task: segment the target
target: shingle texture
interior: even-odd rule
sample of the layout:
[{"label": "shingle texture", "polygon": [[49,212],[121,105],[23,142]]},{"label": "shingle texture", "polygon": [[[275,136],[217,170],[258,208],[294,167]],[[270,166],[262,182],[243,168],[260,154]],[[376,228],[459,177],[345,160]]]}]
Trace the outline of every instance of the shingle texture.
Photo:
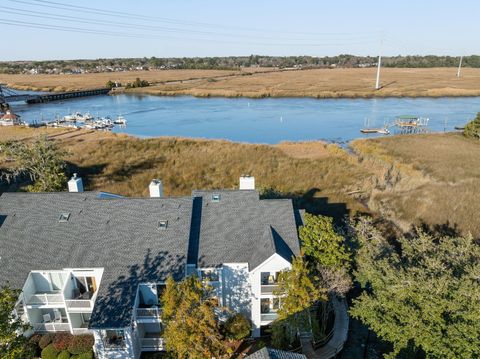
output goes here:
[{"label": "shingle texture", "polygon": [[305,355],[271,348],[263,347],[265,348],[263,348],[248,356],[245,358],[252,359],[304,359],[308,358]]},{"label": "shingle texture", "polygon": [[[103,267],[104,271],[90,324],[91,328],[105,328],[124,327],[130,324],[137,286],[139,282],[164,280],[170,272],[179,278],[184,272],[190,227],[192,203],[191,198],[145,199],[98,199],[96,193],[50,193],[46,194],[18,193],[4,193],[0,198],[0,216],[3,220],[0,229],[0,283],[8,280],[13,287],[22,288],[30,270],[50,270],[68,268]],[[168,229],[158,230],[158,220],[168,220]],[[59,214],[71,213],[67,222],[58,222]]]},{"label": "shingle texture", "polygon": [[[0,285],[8,281],[12,287],[22,288],[31,270],[59,270],[65,268],[104,268],[103,274],[90,323],[91,328],[116,328],[130,326],[134,301],[139,282],[161,282],[170,274],[179,279],[184,275],[187,262],[203,267],[212,267],[227,263],[248,263],[250,271],[277,252],[288,260],[300,252],[295,215],[291,200],[260,200],[258,191],[194,191],[192,197],[174,198],[118,198],[93,192],[75,193],[4,193],[0,198]],[[58,219],[62,213],[70,213],[67,221],[62,222]],[[167,229],[158,229],[159,221],[168,221]],[[212,200],[212,194],[220,194],[220,200],[216,202]]]},{"label": "shingle texture", "polygon": [[[276,252],[288,260],[291,260],[292,255],[297,255],[300,250],[295,216],[292,201],[287,199],[260,200],[258,191],[253,190],[231,191],[194,191],[193,196],[202,198],[201,213],[201,220],[199,238],[198,263],[199,267],[214,267],[226,263],[248,263],[251,271]],[[213,200],[213,195],[221,195],[218,202]]]}]

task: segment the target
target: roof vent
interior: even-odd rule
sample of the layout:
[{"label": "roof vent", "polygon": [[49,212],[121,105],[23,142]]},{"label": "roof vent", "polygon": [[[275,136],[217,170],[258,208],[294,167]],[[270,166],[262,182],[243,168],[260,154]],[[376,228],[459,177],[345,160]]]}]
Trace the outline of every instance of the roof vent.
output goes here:
[{"label": "roof vent", "polygon": [[160,220],[158,223],[158,229],[163,230],[167,229],[168,225],[168,221],[166,220]]},{"label": "roof vent", "polygon": [[58,221],[61,222],[67,222],[69,220],[70,214],[71,213],[64,212],[66,213],[61,213],[59,216]]},{"label": "roof vent", "polygon": [[240,185],[239,189],[242,190],[254,190],[255,188],[255,178],[252,176],[246,175],[242,175],[240,178]]},{"label": "roof vent", "polygon": [[68,188],[69,192],[82,192],[84,191],[82,178],[78,177],[77,178],[77,173],[74,173],[72,177],[68,182]]},{"label": "roof vent", "polygon": [[221,197],[220,194],[212,194],[212,202],[220,202]]},{"label": "roof vent", "polygon": [[163,197],[163,186],[161,181],[157,179],[153,179],[150,184],[149,187],[149,189],[150,197],[155,198],[159,198]]}]

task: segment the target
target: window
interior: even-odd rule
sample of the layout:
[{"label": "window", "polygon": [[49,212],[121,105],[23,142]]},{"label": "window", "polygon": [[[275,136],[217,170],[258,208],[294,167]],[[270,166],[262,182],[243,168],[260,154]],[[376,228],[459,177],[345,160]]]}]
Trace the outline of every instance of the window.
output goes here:
[{"label": "window", "polygon": [[278,277],[278,273],[276,272],[261,272],[261,284],[264,285],[274,285],[277,283]]},{"label": "window", "polygon": [[212,194],[212,202],[219,202],[221,197],[220,194]]},{"label": "window", "polygon": [[66,213],[61,213],[58,220],[60,221],[58,222],[67,222],[69,220],[70,214],[65,212]]},{"label": "window", "polygon": [[262,314],[269,313],[270,311],[270,302],[271,302],[270,298],[261,298],[261,312]]},{"label": "window", "polygon": [[215,269],[207,269],[201,271],[201,278],[205,281],[212,282],[216,282],[220,280],[218,271]]},{"label": "window", "polygon": [[272,310],[275,311],[277,311],[280,307],[280,299],[278,298],[273,298]]},{"label": "window", "polygon": [[168,225],[168,221],[166,220],[162,220],[160,221],[159,221],[158,225],[158,229],[163,230],[167,229]]},{"label": "window", "polygon": [[111,349],[123,348],[125,345],[125,340],[124,331],[122,330],[106,330],[105,333],[104,340],[104,344],[106,348],[113,348]]}]

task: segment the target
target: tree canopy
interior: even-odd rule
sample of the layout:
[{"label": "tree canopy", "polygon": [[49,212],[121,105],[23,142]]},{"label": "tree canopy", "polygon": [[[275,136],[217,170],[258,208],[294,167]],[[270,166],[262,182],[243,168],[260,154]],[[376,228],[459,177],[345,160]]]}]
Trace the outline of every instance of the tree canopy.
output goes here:
[{"label": "tree canopy", "polygon": [[480,351],[480,248],[471,237],[444,237],[429,235],[419,231],[415,236],[399,238],[393,247],[369,222],[361,221],[357,228],[357,235],[360,247],[356,257],[357,265],[356,278],[365,290],[354,302],[351,314],[365,323],[382,338],[394,344],[394,350],[390,357],[396,357],[404,351],[424,352],[428,358],[479,358]]},{"label": "tree canopy", "polygon": [[16,167],[12,169],[12,174],[17,175],[23,173],[27,174],[34,183],[26,189],[30,191],[35,192],[42,192],[59,191],[64,188],[67,178],[65,174],[66,166],[62,154],[56,144],[45,136],[42,136],[32,142],[24,142],[16,141],[4,143],[0,146],[5,155],[15,161]]},{"label": "tree canopy", "polygon": [[17,300],[18,299],[19,291],[13,290],[6,286],[3,286],[0,290],[0,357],[4,359],[24,359],[31,358],[32,354],[31,350],[27,344],[27,339],[21,334],[30,327],[24,324],[21,320],[14,315],[14,311]]},{"label": "tree canopy", "polygon": [[219,358],[227,352],[226,346],[215,313],[215,309],[218,303],[211,295],[211,289],[195,276],[190,276],[177,283],[170,277],[166,283],[166,288],[161,297],[162,306],[162,320],[164,324],[164,337],[167,349],[180,358],[202,359],[215,357]]},{"label": "tree canopy", "polygon": [[471,138],[480,139],[480,113],[478,113],[475,119],[474,119],[467,124],[464,129],[464,135],[467,137]]}]

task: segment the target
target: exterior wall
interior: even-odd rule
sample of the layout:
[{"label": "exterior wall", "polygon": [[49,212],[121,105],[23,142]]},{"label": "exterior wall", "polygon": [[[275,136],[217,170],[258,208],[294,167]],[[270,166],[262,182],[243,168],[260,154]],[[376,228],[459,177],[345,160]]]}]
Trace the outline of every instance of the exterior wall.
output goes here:
[{"label": "exterior wall", "polygon": [[252,303],[251,312],[252,313],[251,318],[253,326],[253,337],[257,337],[260,336],[260,328],[262,324],[269,324],[261,321],[261,307],[260,305],[262,297],[274,297],[271,295],[266,295],[261,293],[261,272],[277,272],[291,268],[291,263],[286,260],[278,254],[274,254],[268,259],[250,272],[250,282],[252,291],[252,295],[251,299]]},{"label": "exterior wall", "polygon": [[252,294],[249,276],[248,263],[230,263],[223,265],[222,278],[222,295],[223,305],[229,308],[235,312],[244,314],[247,318],[251,318],[251,304],[252,306],[251,298]]}]

